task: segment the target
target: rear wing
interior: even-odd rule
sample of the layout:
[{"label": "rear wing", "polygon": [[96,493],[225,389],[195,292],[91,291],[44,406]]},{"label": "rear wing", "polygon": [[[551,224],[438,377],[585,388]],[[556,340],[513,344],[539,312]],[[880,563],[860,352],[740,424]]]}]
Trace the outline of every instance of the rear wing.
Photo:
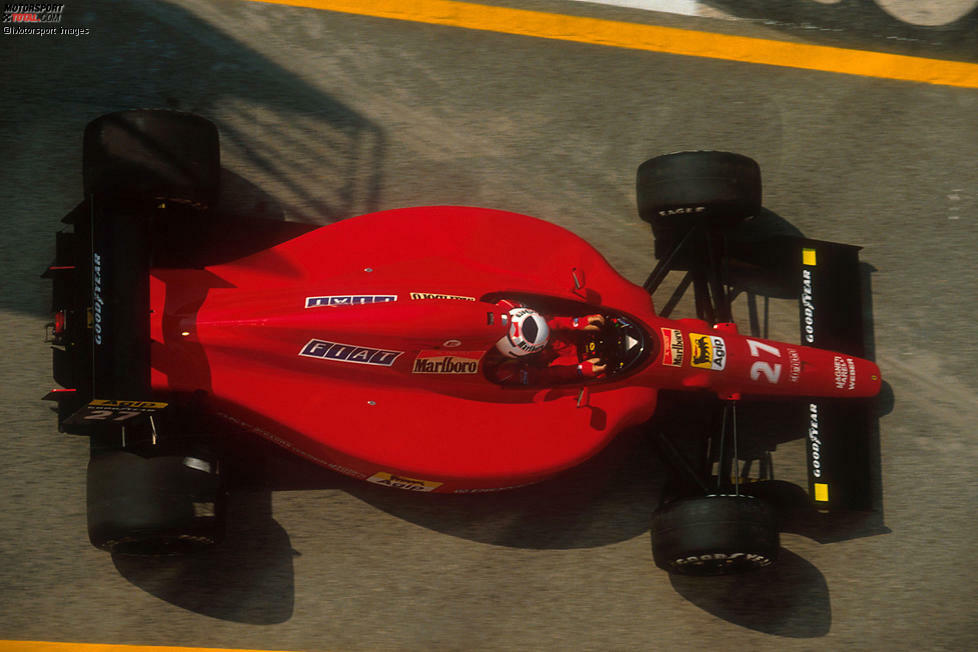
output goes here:
[{"label": "rear wing", "polygon": [[52,347],[55,381],[65,389],[51,391],[44,399],[57,401],[59,427],[64,431],[86,434],[102,420],[119,421],[121,407],[106,406],[117,403],[128,408],[133,416],[146,410],[131,408],[150,400],[149,275],[151,252],[149,217],[145,206],[103,204],[90,196],[62,221],[73,225],[73,231],[57,233],[55,259],[42,276],[53,281],[52,310],[65,326]]},{"label": "rear wing", "polygon": [[[878,454],[876,399],[820,399],[807,402],[807,451],[809,494],[819,510],[842,510],[873,511],[876,502],[874,477],[875,459]],[[864,312],[863,279],[858,257],[859,247],[823,241],[799,239],[797,243],[797,271],[800,282],[799,310],[801,344],[836,351],[844,354],[863,358],[867,357],[868,320]],[[844,359],[840,355],[837,359],[837,376],[842,383],[849,372]]]}]

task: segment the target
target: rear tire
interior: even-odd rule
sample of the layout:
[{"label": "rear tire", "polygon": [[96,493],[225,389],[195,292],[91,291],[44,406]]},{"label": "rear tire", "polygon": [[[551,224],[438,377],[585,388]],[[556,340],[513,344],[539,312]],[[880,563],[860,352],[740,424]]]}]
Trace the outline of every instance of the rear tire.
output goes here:
[{"label": "rear tire", "polygon": [[680,499],[669,503],[655,512],[652,522],[652,539],[653,555],[656,565],[671,573],[706,576],[731,574],[766,567],[775,562],[780,547],[775,512],[769,505],[759,499],[743,495],[718,495]]},{"label": "rear tire", "polygon": [[94,546],[114,553],[133,554],[176,554],[209,548],[223,539],[226,522],[226,499],[216,458],[206,455],[144,457],[127,451],[112,451],[93,455],[88,466],[87,510],[89,537]]},{"label": "rear tire", "polygon": [[84,136],[83,157],[83,177],[85,195],[100,194],[110,198],[133,198],[144,197],[176,201],[202,207],[211,206],[216,198],[220,173],[219,137],[216,126],[204,118],[193,114],[167,110],[140,109],[118,112],[101,116],[87,125]]},{"label": "rear tire", "polygon": [[703,224],[712,228],[724,228],[733,226],[760,212],[762,192],[760,169],[757,163],[748,157],[736,153],[713,151],[686,151],[660,156],[647,160],[638,167],[636,187],[639,216],[651,225],[655,239],[655,255],[659,258],[666,257],[694,224]]}]

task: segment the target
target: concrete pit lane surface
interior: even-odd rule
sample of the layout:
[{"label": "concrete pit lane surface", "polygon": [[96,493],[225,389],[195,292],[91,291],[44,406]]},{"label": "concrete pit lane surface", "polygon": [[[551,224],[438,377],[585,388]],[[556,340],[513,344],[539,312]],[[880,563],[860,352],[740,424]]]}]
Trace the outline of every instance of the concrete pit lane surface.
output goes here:
[{"label": "concrete pit lane surface", "polygon": [[[555,0],[491,1],[492,10],[521,10],[522,35],[443,21],[463,10],[454,3],[411,4],[439,9],[431,22],[348,13],[369,3],[308,2],[306,7],[236,0],[116,2],[66,3],[57,36],[3,34],[2,237],[0,396],[0,532],[0,637],[2,650],[30,650],[26,641],[289,650],[701,649],[732,644],[758,649],[967,649],[978,635],[974,563],[978,408],[974,253],[978,244],[978,103],[975,10],[932,25],[866,1],[700,2],[707,13],[687,15]],[[686,149],[736,150],[758,160],[764,177],[764,206],[811,237],[859,245],[872,288],[874,355],[887,381],[880,417],[880,515],[850,522],[829,532],[797,525],[783,535],[779,563],[747,577],[711,579],[672,578],[653,566],[648,527],[666,472],[641,432],[626,433],[594,460],[549,483],[499,494],[439,497],[400,492],[346,479],[242,435],[228,543],[213,552],[186,558],[145,559],[106,555],[87,544],[85,520],[87,441],[58,434],[50,405],[39,400],[52,386],[49,349],[42,343],[51,283],[38,277],[52,257],[57,222],[81,200],[81,137],[86,122],[101,114],[129,107],[168,107],[197,112],[216,122],[223,138],[222,210],[321,225],[373,210],[423,204],[472,204],[526,213],[563,225],[590,241],[628,278],[641,283],[653,265],[651,233],[635,212],[634,169],[652,155]],[[533,36],[560,23],[538,13],[664,29],[695,52]],[[780,445],[774,456],[780,477],[804,483],[804,449],[797,439]],[[797,307],[773,306],[776,338],[797,339]],[[870,59],[881,52],[881,66],[852,75],[838,69]],[[788,59],[751,64],[751,50],[785,52]],[[747,50],[731,49],[714,35],[742,38]],[[528,255],[546,255],[545,247],[524,243]],[[931,71],[923,78],[904,79],[910,69]]]}]

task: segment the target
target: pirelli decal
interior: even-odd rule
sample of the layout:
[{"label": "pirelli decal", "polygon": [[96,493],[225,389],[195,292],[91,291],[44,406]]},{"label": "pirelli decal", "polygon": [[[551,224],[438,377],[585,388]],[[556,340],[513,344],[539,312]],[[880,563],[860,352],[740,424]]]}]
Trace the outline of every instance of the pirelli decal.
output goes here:
[{"label": "pirelli decal", "polygon": [[691,349],[691,366],[718,371],[725,369],[726,353],[725,340],[720,336],[690,333],[689,338]]},{"label": "pirelli decal", "polygon": [[682,333],[680,330],[668,328],[660,328],[663,341],[663,364],[675,367],[681,367],[684,361],[685,355],[685,348]]},{"label": "pirelli decal", "polygon": [[410,478],[386,472],[378,472],[366,479],[368,482],[405,490],[421,492],[432,492],[444,484],[439,482]]},{"label": "pirelli decal", "polygon": [[475,297],[447,294],[424,292],[410,292],[409,295],[412,300],[435,299],[450,299],[455,300],[476,301]]},{"label": "pirelli decal", "polygon": [[453,351],[449,353],[437,350],[420,352],[415,360],[412,371],[416,374],[432,374],[451,375],[476,374],[479,369],[479,362],[485,352],[479,351]]}]

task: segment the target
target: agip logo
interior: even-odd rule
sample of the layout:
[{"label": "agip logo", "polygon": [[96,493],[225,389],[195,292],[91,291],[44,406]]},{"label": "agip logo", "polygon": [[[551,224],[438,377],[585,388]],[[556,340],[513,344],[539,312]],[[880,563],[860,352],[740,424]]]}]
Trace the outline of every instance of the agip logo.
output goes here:
[{"label": "agip logo", "polygon": [[725,342],[722,337],[702,334],[690,333],[689,336],[691,348],[691,366],[718,371],[725,369],[726,353]]},{"label": "agip logo", "polygon": [[410,491],[425,492],[431,492],[442,486],[443,482],[431,481],[405,477],[386,472],[380,471],[367,478],[368,482]]}]

